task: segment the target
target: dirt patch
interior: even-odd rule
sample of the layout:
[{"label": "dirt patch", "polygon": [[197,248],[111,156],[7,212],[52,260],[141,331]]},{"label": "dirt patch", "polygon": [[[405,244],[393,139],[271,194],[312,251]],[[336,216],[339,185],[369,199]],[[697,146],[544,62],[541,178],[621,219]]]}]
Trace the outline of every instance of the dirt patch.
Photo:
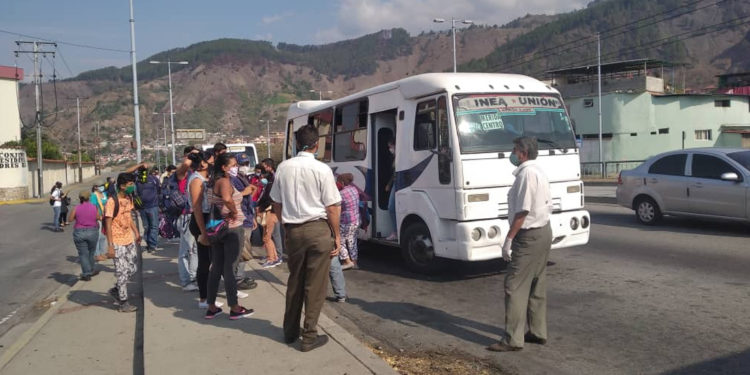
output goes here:
[{"label": "dirt patch", "polygon": [[374,346],[368,345],[372,351],[382,358],[401,375],[461,375],[465,374],[478,375],[507,375],[511,373],[504,371],[488,360],[475,357],[471,355],[457,350],[443,351],[407,351],[391,352],[379,346]]}]

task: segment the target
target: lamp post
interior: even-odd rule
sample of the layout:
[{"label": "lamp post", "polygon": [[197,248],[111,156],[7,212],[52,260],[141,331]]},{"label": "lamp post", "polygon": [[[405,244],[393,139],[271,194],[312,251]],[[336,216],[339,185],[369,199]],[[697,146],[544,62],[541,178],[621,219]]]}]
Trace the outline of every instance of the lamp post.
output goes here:
[{"label": "lamp post", "polygon": [[319,95],[319,100],[322,100],[322,92],[327,92],[325,93],[331,94],[334,92],[330,90],[316,90],[312,89],[308,91],[312,93],[313,93],[317,92]]},{"label": "lamp post", "polygon": [[169,96],[170,110],[171,135],[172,141],[172,159],[173,165],[176,165],[175,142],[174,124],[174,120],[173,115],[174,115],[173,104],[171,72],[171,64],[187,65],[189,63],[186,61],[173,61],[169,60],[165,61],[160,61],[152,60],[148,63],[155,64],[162,64],[166,63],[168,67]]},{"label": "lamp post", "polygon": [[[456,73],[457,71],[456,45],[456,22],[460,22],[468,25],[473,24],[473,21],[465,19],[463,20],[457,20],[451,16],[451,30],[453,42],[453,72]],[[445,22],[445,19],[440,18],[436,18],[432,21],[436,23],[441,23]]]},{"label": "lamp post", "polygon": [[[165,158],[165,166],[168,164],[166,154],[166,150],[168,146],[167,140],[166,125],[166,113],[158,112],[154,112],[151,114],[156,115],[161,114],[163,118],[163,134],[164,138]],[[174,143],[172,146],[172,151],[174,156]],[[174,140],[174,133],[172,133],[173,137],[172,137]],[[157,132],[158,134],[158,130],[155,129]],[[174,162],[173,165],[175,165]]]},{"label": "lamp post", "polygon": [[272,120],[266,119],[265,120],[267,128],[267,139],[266,137],[267,145],[267,157],[270,158],[271,156],[271,151],[270,126],[270,122],[276,122],[276,120]]}]

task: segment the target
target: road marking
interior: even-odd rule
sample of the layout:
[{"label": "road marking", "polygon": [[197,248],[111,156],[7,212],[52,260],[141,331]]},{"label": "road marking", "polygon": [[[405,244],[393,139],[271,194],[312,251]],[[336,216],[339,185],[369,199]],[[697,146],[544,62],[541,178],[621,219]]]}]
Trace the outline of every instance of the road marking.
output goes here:
[{"label": "road marking", "polygon": [[18,311],[18,309],[16,309],[2,319],[0,321],[0,325],[4,324],[7,321],[13,317]]}]

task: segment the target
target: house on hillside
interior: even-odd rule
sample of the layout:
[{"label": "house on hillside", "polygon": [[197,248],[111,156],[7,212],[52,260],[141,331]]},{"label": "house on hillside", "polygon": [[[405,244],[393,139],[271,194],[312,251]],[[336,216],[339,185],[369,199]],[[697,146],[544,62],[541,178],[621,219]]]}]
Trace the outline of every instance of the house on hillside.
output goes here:
[{"label": "house on hillside", "polygon": [[[630,168],[647,158],[661,152],[683,148],[702,147],[741,147],[750,148],[750,104],[748,96],[729,93],[685,93],[686,89],[677,90],[681,77],[675,78],[676,65],[658,60],[643,59],[602,64],[602,157],[608,174],[614,174],[623,168]],[[584,172],[599,171],[599,110],[597,65],[549,71],[552,85],[561,92],[575,127],[576,134],[581,144],[581,160]]]}]

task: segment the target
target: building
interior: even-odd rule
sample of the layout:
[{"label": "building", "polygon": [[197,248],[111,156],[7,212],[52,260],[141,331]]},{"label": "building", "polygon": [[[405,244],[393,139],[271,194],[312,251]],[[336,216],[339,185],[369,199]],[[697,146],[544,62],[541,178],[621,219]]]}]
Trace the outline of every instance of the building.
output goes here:
[{"label": "building", "polygon": [[[661,61],[645,59],[602,64],[602,160],[608,175],[616,174],[620,169],[633,167],[649,157],[662,152],[683,148],[702,147],[750,147],[750,103],[747,95],[738,95],[727,93],[686,93],[686,89],[679,90],[681,77],[674,75],[680,66]],[[598,75],[597,65],[547,72],[552,78],[551,82],[561,93],[565,101],[581,146],[581,160],[584,174],[599,174],[602,167],[599,163]]]},{"label": "building", "polygon": [[[14,67],[0,66],[0,146],[10,141],[21,141],[21,123],[18,105],[18,82],[23,79],[23,70]],[[17,147],[0,147],[0,201],[4,201],[28,198],[27,179],[27,168],[28,164],[24,148]]]}]

